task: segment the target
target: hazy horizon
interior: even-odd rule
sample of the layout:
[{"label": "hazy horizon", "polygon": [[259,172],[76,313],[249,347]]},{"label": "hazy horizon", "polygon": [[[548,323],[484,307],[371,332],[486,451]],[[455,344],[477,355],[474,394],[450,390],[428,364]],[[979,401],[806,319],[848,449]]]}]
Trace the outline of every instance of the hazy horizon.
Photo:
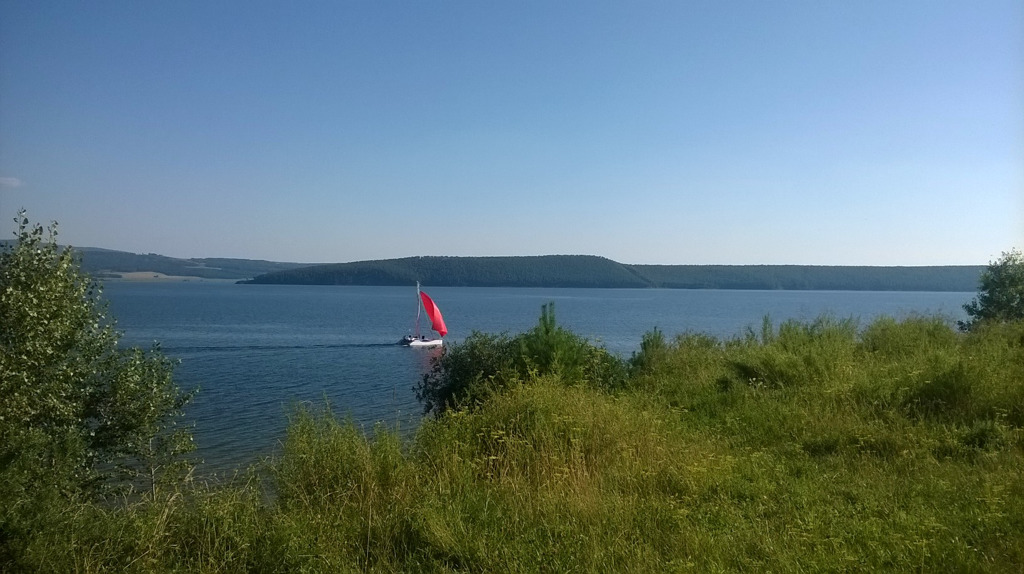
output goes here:
[{"label": "hazy horizon", "polygon": [[[112,248],[81,245],[65,245],[77,250],[95,249],[127,253],[141,256],[154,255],[186,260],[215,259],[233,259],[304,265],[328,265],[423,257],[478,257],[482,258],[527,257],[556,257],[560,256],[601,257],[605,256],[583,253],[548,253],[529,255],[497,255],[451,256],[443,255],[409,256],[375,259],[359,259],[344,261],[316,261],[272,260],[247,258],[225,257],[217,255],[201,255],[181,257],[152,252],[141,253]],[[706,263],[698,264],[650,264],[616,260],[605,258],[624,265],[681,266],[791,266],[800,267],[811,266],[834,267],[951,267],[984,267],[992,261],[977,263],[953,264],[903,265],[843,265],[786,263],[764,264],[760,263],[740,264]],[[0,241],[13,241],[13,239],[5,239]]]},{"label": "hazy horizon", "polygon": [[315,2],[296,5],[259,0],[245,3],[0,3],[0,238],[12,237],[14,214],[24,206],[33,222],[59,221],[61,243],[182,258],[234,258],[303,263],[335,263],[420,256],[511,256],[585,254],[636,265],[984,265],[1024,242],[1024,4],[1016,0],[825,3],[812,1],[483,3]]}]

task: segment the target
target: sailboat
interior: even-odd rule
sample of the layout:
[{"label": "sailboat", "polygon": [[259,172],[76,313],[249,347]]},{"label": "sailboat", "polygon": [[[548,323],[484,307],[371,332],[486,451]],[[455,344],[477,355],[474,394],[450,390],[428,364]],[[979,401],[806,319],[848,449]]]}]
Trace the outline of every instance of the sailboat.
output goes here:
[{"label": "sailboat", "polygon": [[430,297],[419,288],[421,283],[417,282],[417,309],[414,334],[403,337],[398,344],[413,347],[437,347],[442,346],[443,342],[441,338],[430,338],[420,333],[420,318],[422,309],[430,320],[432,329],[442,337],[448,333],[440,310]]}]

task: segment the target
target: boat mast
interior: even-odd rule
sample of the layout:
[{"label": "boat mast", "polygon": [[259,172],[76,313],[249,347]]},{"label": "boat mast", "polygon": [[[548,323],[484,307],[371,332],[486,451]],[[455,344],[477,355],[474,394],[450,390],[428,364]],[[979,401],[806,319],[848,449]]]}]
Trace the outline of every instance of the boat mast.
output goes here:
[{"label": "boat mast", "polygon": [[420,316],[422,304],[420,296],[420,284],[418,280],[416,283],[417,294],[416,292],[417,308],[414,335],[416,339],[420,338]]}]

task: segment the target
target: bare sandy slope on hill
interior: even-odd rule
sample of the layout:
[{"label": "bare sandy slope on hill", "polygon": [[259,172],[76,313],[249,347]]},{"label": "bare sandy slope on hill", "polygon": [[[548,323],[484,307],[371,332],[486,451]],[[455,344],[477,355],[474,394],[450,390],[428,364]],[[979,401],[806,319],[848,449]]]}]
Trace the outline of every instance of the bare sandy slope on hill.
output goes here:
[{"label": "bare sandy slope on hill", "polygon": [[140,271],[138,272],[117,272],[118,277],[107,277],[103,279],[106,281],[121,281],[144,282],[219,282],[234,281],[236,280],[216,279],[212,279],[193,276],[173,275],[168,275],[157,272]]}]

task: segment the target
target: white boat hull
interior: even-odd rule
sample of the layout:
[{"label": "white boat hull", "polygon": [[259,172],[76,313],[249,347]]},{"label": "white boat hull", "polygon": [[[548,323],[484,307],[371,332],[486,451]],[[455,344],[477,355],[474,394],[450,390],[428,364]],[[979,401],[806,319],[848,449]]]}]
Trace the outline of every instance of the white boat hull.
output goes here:
[{"label": "white boat hull", "polygon": [[423,337],[417,338],[410,336],[405,336],[399,343],[399,345],[411,347],[425,348],[434,347],[439,347],[443,345],[443,339],[428,339]]}]

